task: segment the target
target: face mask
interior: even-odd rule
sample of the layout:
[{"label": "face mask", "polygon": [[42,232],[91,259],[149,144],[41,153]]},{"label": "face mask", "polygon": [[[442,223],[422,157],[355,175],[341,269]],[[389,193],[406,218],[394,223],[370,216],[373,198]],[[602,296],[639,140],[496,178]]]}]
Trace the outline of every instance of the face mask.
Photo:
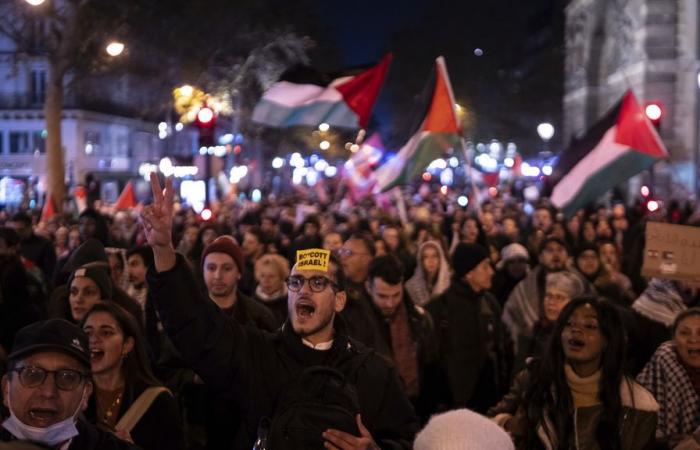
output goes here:
[{"label": "face mask", "polygon": [[10,397],[8,394],[8,407],[10,411],[10,417],[2,423],[3,428],[9,431],[12,435],[21,440],[27,440],[47,445],[52,447],[67,441],[78,435],[79,433],[76,427],[76,419],[84,399],[85,389],[83,389],[83,397],[76,410],[72,416],[62,421],[45,428],[40,428],[27,425],[20,421],[13,412],[10,401]]}]

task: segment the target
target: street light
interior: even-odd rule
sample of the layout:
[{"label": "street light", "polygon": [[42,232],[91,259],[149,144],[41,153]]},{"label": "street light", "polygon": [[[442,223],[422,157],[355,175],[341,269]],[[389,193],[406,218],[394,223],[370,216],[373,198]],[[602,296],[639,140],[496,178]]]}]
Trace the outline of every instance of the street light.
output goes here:
[{"label": "street light", "polygon": [[38,6],[44,3],[45,0],[25,0],[26,2],[32,6]]},{"label": "street light", "polygon": [[[121,42],[115,41],[111,41],[106,47],[106,51],[110,56],[115,57],[121,55],[125,48],[125,45]],[[36,1],[38,0],[34,0],[32,1]]]},{"label": "street light", "polygon": [[540,138],[546,143],[552,138],[555,133],[554,126],[550,123],[544,122],[537,125],[537,132]]},{"label": "street light", "polygon": [[542,122],[537,127],[537,132],[539,136],[542,140],[544,144],[543,149],[546,153],[548,150],[548,143],[555,134],[555,128],[551,123],[547,122]]}]

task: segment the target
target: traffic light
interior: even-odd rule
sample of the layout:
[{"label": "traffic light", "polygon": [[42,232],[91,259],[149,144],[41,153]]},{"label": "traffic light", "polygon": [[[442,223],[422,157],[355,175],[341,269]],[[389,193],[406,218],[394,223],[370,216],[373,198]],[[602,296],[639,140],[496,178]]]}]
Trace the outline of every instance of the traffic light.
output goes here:
[{"label": "traffic light", "polygon": [[216,121],[216,116],[213,110],[205,105],[198,111],[195,122],[199,130],[199,139],[200,147],[209,147],[213,146],[215,142],[214,138]]},{"label": "traffic light", "polygon": [[646,102],[644,111],[646,116],[650,120],[657,130],[659,130],[662,121],[665,113],[664,108],[662,103],[658,101],[650,101]]}]

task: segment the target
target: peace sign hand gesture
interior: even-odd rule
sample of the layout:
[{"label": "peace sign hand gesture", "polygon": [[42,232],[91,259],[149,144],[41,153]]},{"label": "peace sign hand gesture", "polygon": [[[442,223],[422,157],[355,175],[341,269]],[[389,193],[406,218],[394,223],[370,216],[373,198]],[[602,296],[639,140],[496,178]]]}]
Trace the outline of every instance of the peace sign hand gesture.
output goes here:
[{"label": "peace sign hand gesture", "polygon": [[174,196],[172,178],[166,178],[165,189],[162,189],[156,173],[152,172],[150,178],[153,195],[153,200],[152,204],[145,207],[141,214],[140,219],[143,226],[148,244],[152,247],[154,254],[156,270],[160,272],[170,269],[175,263],[175,252],[172,246],[173,199]]}]

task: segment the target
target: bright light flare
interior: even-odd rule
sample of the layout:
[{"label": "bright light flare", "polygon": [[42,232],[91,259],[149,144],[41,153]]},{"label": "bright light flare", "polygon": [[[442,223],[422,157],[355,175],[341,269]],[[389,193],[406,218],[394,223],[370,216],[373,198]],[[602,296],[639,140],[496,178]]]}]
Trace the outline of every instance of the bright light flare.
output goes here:
[{"label": "bright light flare", "polygon": [[545,141],[549,141],[553,137],[555,133],[555,129],[552,124],[547,122],[542,122],[537,127],[537,132],[541,139]]},{"label": "bright light flare", "polygon": [[212,212],[210,209],[206,208],[204,209],[203,209],[200,215],[203,221],[209,221],[212,217]]},{"label": "bright light flare", "polygon": [[656,104],[652,103],[653,104],[648,104],[645,109],[645,113],[648,118],[653,121],[658,120],[661,118],[662,114],[662,110],[660,106]]},{"label": "bright light flare", "polygon": [[659,202],[655,201],[656,200],[652,200],[647,203],[647,208],[649,212],[654,212],[658,211],[660,207]]},{"label": "bright light flare", "polygon": [[114,57],[118,56],[122,54],[126,46],[122,43],[117,41],[114,41],[109,43],[106,47],[106,51],[110,56]]}]

